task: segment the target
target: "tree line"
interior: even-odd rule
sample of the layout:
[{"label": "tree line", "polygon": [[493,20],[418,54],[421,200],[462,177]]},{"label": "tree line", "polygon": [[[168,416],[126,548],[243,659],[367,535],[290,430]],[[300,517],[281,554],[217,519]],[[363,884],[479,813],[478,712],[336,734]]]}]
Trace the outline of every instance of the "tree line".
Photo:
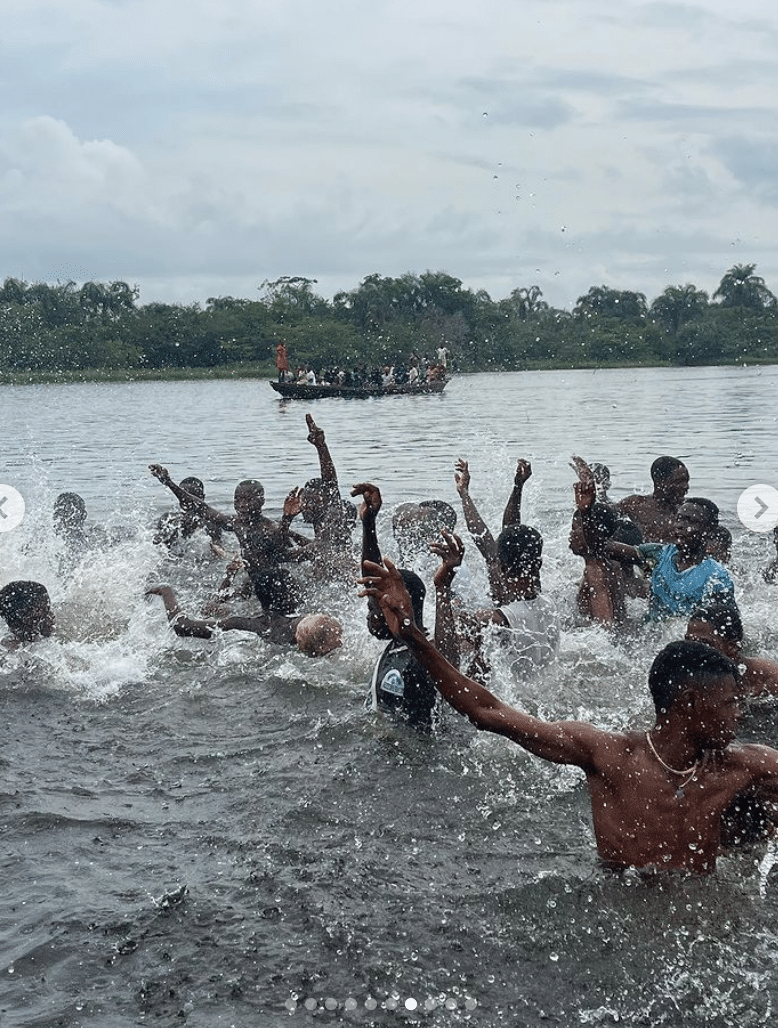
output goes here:
[{"label": "tree line", "polygon": [[460,280],[444,272],[407,273],[395,278],[371,274],[352,290],[337,293],[330,302],[315,292],[316,280],[292,275],[261,283],[258,298],[213,297],[201,304],[139,303],[139,290],[123,281],[45,284],[6,278],[0,290],[0,372],[123,371],[213,368],[271,362],[277,342],[285,341],[292,365],[322,367],[393,363],[413,352],[432,355],[444,344],[456,368],[463,371],[511,370],[541,366],[565,367],[629,364],[699,364],[778,361],[778,301],[751,264],[738,264],[725,273],[712,296],[691,284],[669,286],[649,304],[644,293],[592,286],[570,311],[549,307],[537,285],[515,288],[506,299],[492,300],[487,291],[467,289]]}]

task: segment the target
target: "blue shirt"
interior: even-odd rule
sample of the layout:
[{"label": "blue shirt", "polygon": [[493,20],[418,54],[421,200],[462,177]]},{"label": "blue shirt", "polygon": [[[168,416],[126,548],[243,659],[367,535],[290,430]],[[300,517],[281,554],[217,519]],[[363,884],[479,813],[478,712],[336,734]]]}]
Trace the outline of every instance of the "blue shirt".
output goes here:
[{"label": "blue shirt", "polygon": [[714,601],[735,605],[734,584],[727,570],[710,556],[706,556],[700,563],[682,571],[676,569],[675,558],[678,548],[673,544],[644,544],[637,547],[638,551],[652,563],[656,560],[651,579],[651,595],[649,601],[649,616],[654,620],[669,616],[689,616],[698,608]]}]

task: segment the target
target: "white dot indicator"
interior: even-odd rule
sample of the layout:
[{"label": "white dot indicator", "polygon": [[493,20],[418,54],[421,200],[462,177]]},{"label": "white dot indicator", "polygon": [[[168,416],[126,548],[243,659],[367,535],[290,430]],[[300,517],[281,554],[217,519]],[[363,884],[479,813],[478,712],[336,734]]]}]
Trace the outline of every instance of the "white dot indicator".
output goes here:
[{"label": "white dot indicator", "polygon": [[737,502],[737,509],[738,517],[746,528],[752,531],[763,533],[769,532],[778,525],[778,490],[768,484],[758,484],[749,487],[742,493]]}]

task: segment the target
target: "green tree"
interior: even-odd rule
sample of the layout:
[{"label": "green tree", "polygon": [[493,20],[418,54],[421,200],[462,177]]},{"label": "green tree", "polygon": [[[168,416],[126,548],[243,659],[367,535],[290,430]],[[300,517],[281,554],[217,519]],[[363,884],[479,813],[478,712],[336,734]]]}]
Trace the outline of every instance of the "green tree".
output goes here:
[{"label": "green tree", "polygon": [[586,294],[578,298],[573,314],[577,318],[590,317],[594,315],[634,321],[645,320],[647,311],[645,294],[632,291],[624,291],[612,289],[604,286],[592,286]]},{"label": "green tree", "polygon": [[735,265],[725,274],[713,295],[713,299],[719,299],[722,307],[728,308],[739,307],[754,309],[774,308],[778,302],[775,296],[769,289],[762,278],[754,274],[756,264]]},{"label": "green tree", "polygon": [[707,293],[690,284],[669,286],[652,302],[649,312],[650,317],[666,332],[675,336],[683,324],[702,315],[709,306],[709,298]]}]

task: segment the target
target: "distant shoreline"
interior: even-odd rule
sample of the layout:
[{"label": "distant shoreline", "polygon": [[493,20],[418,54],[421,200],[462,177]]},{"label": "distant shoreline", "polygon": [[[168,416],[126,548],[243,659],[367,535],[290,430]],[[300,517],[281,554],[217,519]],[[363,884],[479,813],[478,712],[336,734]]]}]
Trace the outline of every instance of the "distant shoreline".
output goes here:
[{"label": "distant shoreline", "polygon": [[[98,383],[129,383],[147,381],[196,381],[210,379],[220,380],[254,378],[258,380],[269,380],[278,377],[273,362],[245,362],[214,367],[190,367],[154,369],[110,369],[20,370],[0,372],[0,385],[18,385]],[[773,359],[751,359],[741,361],[717,361],[706,363],[682,365],[672,362],[619,361],[607,362],[582,361],[573,365],[563,361],[543,360],[525,361],[518,367],[494,369],[472,369],[462,372],[454,372],[455,377],[476,374],[502,374],[508,372],[535,371],[609,370],[645,368],[753,367],[773,366],[778,363]]]}]

